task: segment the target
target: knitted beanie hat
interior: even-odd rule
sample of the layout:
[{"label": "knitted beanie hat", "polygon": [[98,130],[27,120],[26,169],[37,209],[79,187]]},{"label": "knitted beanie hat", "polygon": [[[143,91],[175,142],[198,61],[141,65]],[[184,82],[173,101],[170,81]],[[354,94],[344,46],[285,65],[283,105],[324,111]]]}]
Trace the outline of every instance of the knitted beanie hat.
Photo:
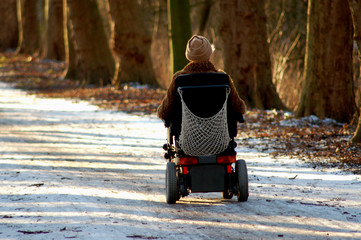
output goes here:
[{"label": "knitted beanie hat", "polygon": [[193,35],[191,39],[188,41],[185,54],[187,59],[190,61],[207,61],[209,60],[212,53],[213,53],[213,49],[210,43],[205,37],[197,35]]}]

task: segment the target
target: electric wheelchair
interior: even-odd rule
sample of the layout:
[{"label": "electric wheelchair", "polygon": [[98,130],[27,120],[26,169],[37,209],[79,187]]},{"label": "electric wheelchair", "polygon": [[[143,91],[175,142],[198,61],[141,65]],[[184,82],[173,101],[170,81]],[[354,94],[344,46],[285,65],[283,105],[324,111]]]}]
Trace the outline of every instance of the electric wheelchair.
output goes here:
[{"label": "electric wheelchair", "polygon": [[167,152],[163,155],[167,159],[166,174],[166,202],[172,204],[191,193],[202,192],[222,192],[223,199],[230,199],[236,195],[239,202],[247,201],[249,195],[248,188],[248,176],[246,162],[242,160],[236,160],[236,144],[234,139],[237,134],[237,120],[242,122],[243,116],[237,116],[232,112],[231,101],[228,97],[230,92],[229,77],[226,73],[212,73],[208,72],[179,75],[175,80],[176,92],[175,115],[170,122],[164,122],[167,129],[167,142],[162,148]]}]

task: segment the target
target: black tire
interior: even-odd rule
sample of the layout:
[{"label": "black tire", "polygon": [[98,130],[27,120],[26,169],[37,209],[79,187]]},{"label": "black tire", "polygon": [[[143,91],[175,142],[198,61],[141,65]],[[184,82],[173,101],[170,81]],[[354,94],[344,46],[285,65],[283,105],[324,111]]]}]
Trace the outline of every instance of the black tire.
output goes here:
[{"label": "black tire", "polygon": [[247,168],[245,160],[237,160],[236,165],[236,173],[238,181],[237,182],[238,193],[237,196],[238,201],[243,202],[247,201],[248,199],[249,194],[248,187],[248,177]]},{"label": "black tire", "polygon": [[178,199],[179,201],[178,194],[178,188],[177,183],[176,168],[175,163],[172,162],[168,162],[166,168],[166,202],[169,204],[174,204]]}]

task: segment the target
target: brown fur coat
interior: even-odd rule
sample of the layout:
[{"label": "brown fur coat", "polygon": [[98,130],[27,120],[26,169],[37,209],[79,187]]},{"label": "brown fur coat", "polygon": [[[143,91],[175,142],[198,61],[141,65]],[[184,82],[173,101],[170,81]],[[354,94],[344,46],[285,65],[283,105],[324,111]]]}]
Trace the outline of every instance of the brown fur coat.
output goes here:
[{"label": "brown fur coat", "polygon": [[[216,70],[214,66],[211,62],[207,61],[203,61],[201,62],[191,62],[188,64],[181,70],[175,73],[173,77],[172,81],[168,89],[167,93],[157,111],[159,118],[166,122],[171,122],[174,115],[175,105],[174,107],[176,94],[175,85],[175,81],[176,77],[183,74],[187,74],[205,72],[224,72],[221,70]],[[230,77],[230,82],[229,84],[231,88],[230,97],[232,104],[233,110],[236,116],[242,116],[246,110],[246,106],[243,100],[239,96],[237,92],[232,79]]]}]

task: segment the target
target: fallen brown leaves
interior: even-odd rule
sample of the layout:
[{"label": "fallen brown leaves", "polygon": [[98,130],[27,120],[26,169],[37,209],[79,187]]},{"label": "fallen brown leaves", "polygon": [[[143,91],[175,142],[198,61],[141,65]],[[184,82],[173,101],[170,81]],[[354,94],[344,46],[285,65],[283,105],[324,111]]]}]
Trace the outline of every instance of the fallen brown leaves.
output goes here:
[{"label": "fallen brown leaves", "polygon": [[340,124],[330,119],[322,120],[314,116],[298,119],[294,118],[291,113],[280,111],[271,111],[251,110],[246,117],[246,123],[239,125],[239,132],[242,139],[241,143],[264,152],[269,152],[274,156],[287,156],[296,157],[310,163],[315,167],[319,166],[326,167],[339,167],[345,170],[357,173],[361,173],[361,144],[350,144],[349,141],[355,130],[355,126],[344,124]]},{"label": "fallen brown leaves", "polygon": [[[342,125],[330,120],[321,120],[314,117],[295,119],[290,113],[278,111],[249,110],[245,117],[247,123],[239,124],[239,144],[245,145],[251,148],[255,148],[260,151],[268,152],[274,156],[287,156],[296,157],[310,163],[315,167],[319,166],[326,167],[339,167],[355,173],[361,173],[361,145],[351,145],[349,141],[355,130],[355,126],[349,125]],[[154,114],[165,93],[163,89],[157,89],[141,86],[125,85],[119,90],[110,87],[100,88],[85,88],[79,87],[79,83],[68,79],[61,78],[64,68],[64,62],[46,61],[24,55],[15,55],[11,53],[0,54],[0,80],[12,83],[16,86],[37,94],[48,97],[75,98],[89,101],[103,108],[141,114]]]},{"label": "fallen brown leaves", "polygon": [[115,89],[111,87],[98,88],[86,87],[81,87],[79,82],[68,79],[63,79],[62,75],[65,67],[63,62],[43,60],[26,55],[15,55],[10,52],[5,54],[0,54],[0,67],[1,71],[0,76],[2,81],[13,83],[16,87],[24,89],[31,93],[35,93],[41,96],[48,97],[71,98],[86,100],[101,107],[109,109],[146,114],[154,113],[161,101],[165,93],[165,90],[142,86],[128,84],[124,84],[121,89]]}]

